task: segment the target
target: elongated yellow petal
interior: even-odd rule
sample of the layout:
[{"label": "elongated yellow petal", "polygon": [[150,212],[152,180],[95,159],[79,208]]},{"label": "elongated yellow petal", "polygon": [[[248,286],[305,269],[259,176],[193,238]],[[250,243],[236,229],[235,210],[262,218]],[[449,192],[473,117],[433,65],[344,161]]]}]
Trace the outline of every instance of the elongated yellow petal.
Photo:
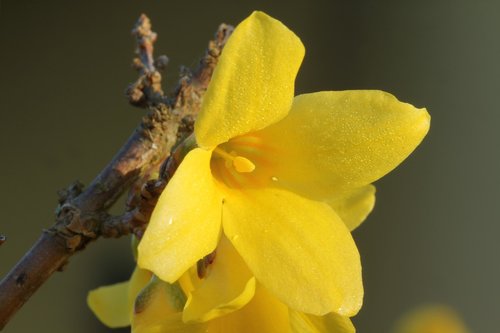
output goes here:
[{"label": "elongated yellow petal", "polygon": [[181,318],[181,313],[160,315],[160,313],[156,314],[148,318],[149,320],[133,326],[132,333],[231,333],[235,332],[240,333],[282,333],[290,332],[290,327],[288,313],[288,308],[262,287],[258,285],[256,289],[255,295],[249,303],[239,310],[204,323],[184,323]]},{"label": "elongated yellow petal", "polygon": [[[205,323],[193,324],[187,324],[182,321],[182,312],[172,314],[164,314],[158,313],[154,318],[152,317],[148,320],[140,323],[132,327],[132,333],[208,333],[207,329],[207,325]],[[224,331],[226,333],[230,331]]]},{"label": "elongated yellow petal", "polygon": [[304,55],[304,48],[299,38],[280,22],[261,12],[255,12],[238,25],[224,48],[203,101],[202,108],[195,125],[195,133],[198,144],[203,147],[210,148],[227,141],[236,136],[263,128],[283,118],[288,112],[292,103],[294,92],[294,83],[297,72]]},{"label": "elongated yellow petal", "polygon": [[375,186],[371,185],[367,185],[347,192],[336,198],[326,201],[335,211],[351,231],[358,227],[366,218],[373,208],[375,204]]},{"label": "elongated yellow petal", "polygon": [[346,190],[366,185],[378,179],[399,165],[419,144],[429,129],[430,117],[425,109],[418,109],[409,104],[399,102],[393,95],[380,91],[343,91],[337,92],[329,91],[296,96],[291,112],[287,117],[278,123],[257,133],[263,141],[272,143],[274,147],[270,149],[267,158],[272,166],[277,185],[292,189],[304,195],[318,199],[330,198]]},{"label": "elongated yellow petal", "polygon": [[324,316],[319,316],[309,315],[301,312],[290,310],[290,324],[292,329],[291,333],[355,333],[355,329],[349,317],[346,317],[331,313]]},{"label": "elongated yellow petal", "polygon": [[173,283],[198,260],[214,250],[218,242],[221,225],[221,217],[222,197],[214,183],[209,164],[211,152],[197,148],[190,152],[186,157],[160,197],[145,233],[138,247],[138,265],[153,272],[163,280]]},{"label": "elongated yellow petal", "polygon": [[129,281],[108,286],[104,286],[89,292],[87,299],[87,303],[96,316],[106,325],[110,327],[122,327],[130,325],[133,309],[133,305],[136,297],[142,288],[147,285],[152,275],[150,272],[140,269],[136,267]]},{"label": "elongated yellow petal", "polygon": [[255,294],[255,279],[242,259],[227,238],[222,237],[217,248],[214,261],[208,268],[207,276],[203,278],[197,289],[192,292],[188,299],[183,314],[183,321],[188,322],[194,321],[203,322],[224,315],[239,309],[247,304]]},{"label": "elongated yellow petal", "polygon": [[361,307],[363,292],[359,254],[349,231],[343,222],[327,204],[306,199],[286,190],[268,189],[228,191],[223,208],[223,223],[224,231],[260,283],[261,283],[287,305],[296,310],[319,315],[334,312],[348,316],[354,315]]},{"label": "elongated yellow petal", "polygon": [[90,291],[87,297],[87,302],[89,307],[102,323],[112,328],[124,327],[130,325],[130,320],[131,308],[128,300],[129,282],[123,282],[113,285],[100,287],[100,288]]},{"label": "elongated yellow petal", "polygon": [[289,327],[288,308],[260,285],[258,285],[256,289],[255,295],[251,301],[243,308],[230,314],[213,320],[207,323],[207,329],[203,332],[212,333],[226,333],[230,332],[247,333],[274,333],[281,332],[285,333],[290,331]]}]

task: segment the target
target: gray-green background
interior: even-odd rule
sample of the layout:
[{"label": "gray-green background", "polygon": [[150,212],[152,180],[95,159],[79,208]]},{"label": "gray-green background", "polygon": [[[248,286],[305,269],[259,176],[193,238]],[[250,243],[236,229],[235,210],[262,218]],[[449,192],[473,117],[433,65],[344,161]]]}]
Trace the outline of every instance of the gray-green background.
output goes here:
[{"label": "gray-green background", "polygon": [[[134,44],[129,32],[138,15],[143,12],[149,15],[159,36],[156,53],[170,56],[166,82],[171,87],[176,80],[179,65],[195,65],[219,23],[238,23],[254,9],[261,9],[281,20],[300,36],[307,49],[306,57],[297,81],[297,93],[325,90],[363,89],[383,89],[419,107],[426,106],[433,117],[430,134],[412,156],[394,172],[377,183],[377,204],[372,216],[354,234],[362,256],[366,294],[364,306],[355,320],[359,332],[381,333],[389,331],[394,321],[404,312],[423,303],[446,303],[455,308],[475,333],[486,333],[498,331],[500,293],[498,188],[500,184],[499,132],[500,44],[500,2],[496,1],[226,1],[51,1],[1,0],[0,7],[0,232],[8,236],[8,242],[0,247],[0,276],[7,272],[52,221],[56,200],[55,192],[76,179],[88,183],[118,149],[141,118],[143,111],[128,106],[123,94],[125,86],[137,76],[130,66]],[[97,286],[127,279],[133,267],[127,239],[98,241],[71,260],[66,272],[53,276],[16,316],[4,331],[10,333],[39,332],[111,332],[97,321],[85,306],[86,291]]]}]

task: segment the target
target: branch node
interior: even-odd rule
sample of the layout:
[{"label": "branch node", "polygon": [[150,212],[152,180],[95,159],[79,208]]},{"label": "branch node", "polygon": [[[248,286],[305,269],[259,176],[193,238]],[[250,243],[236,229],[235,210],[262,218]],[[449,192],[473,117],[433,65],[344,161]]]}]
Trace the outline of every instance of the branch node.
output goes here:
[{"label": "branch node", "polygon": [[83,192],[84,186],[82,183],[77,180],[70,184],[67,188],[59,190],[57,193],[58,197],[58,201],[61,205],[75,198]]},{"label": "branch node", "polygon": [[106,219],[108,215],[102,212],[87,213],[83,213],[80,208],[69,202],[66,202],[59,207],[56,217],[57,222],[53,227],[45,232],[59,236],[63,240],[64,245],[68,252],[72,253],[82,249],[92,240],[96,239],[98,236],[98,230],[102,220]]}]

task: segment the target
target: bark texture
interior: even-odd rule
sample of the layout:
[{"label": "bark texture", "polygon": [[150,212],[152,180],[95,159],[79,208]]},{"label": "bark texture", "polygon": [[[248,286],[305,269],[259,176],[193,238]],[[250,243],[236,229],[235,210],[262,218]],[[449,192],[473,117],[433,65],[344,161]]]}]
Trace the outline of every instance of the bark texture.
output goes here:
[{"label": "bark texture", "polygon": [[[139,79],[127,88],[127,95],[131,104],[149,109],[149,113],[145,116],[127,141],[106,167],[99,173],[87,188],[77,182],[59,193],[59,205],[56,210],[55,225],[44,231],[38,240],[16,265],[0,282],[0,331],[30,297],[54,272],[62,270],[72,256],[100,237],[118,237],[132,233],[136,234],[140,237],[158,197],[176,166],[175,154],[164,163],[172,150],[177,144],[192,133],[194,120],[200,109],[202,97],[205,92],[222,49],[232,30],[231,26],[222,24],[196,69],[192,70],[184,69],[177,87],[171,96],[165,96],[161,88],[161,75],[159,71],[164,68],[168,60],[164,55],[154,59],[153,46],[157,35],[151,29],[151,24],[146,15],[141,15],[134,28],[133,33],[137,40],[137,56],[134,60],[134,66],[139,72]],[[125,212],[120,216],[110,216],[107,211],[125,191],[132,188]],[[163,162],[162,177],[154,181],[149,180],[153,174],[158,173]],[[0,245],[6,239],[0,235]]]}]

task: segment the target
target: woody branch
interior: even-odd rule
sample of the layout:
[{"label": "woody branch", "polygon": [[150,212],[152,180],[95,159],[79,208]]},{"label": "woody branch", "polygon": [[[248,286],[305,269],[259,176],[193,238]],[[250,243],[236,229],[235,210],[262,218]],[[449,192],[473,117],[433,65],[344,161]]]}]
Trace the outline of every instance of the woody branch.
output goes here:
[{"label": "woody branch", "polygon": [[[173,147],[192,132],[194,119],[199,111],[202,97],[207,87],[221,51],[232,30],[231,26],[222,24],[218,29],[214,40],[210,41],[207,51],[194,71],[184,69],[176,89],[170,96],[165,96],[161,87],[161,75],[159,71],[165,67],[167,59],[164,55],[155,59],[153,55],[153,45],[158,35],[152,31],[150,21],[146,15],[141,15],[134,28],[133,33],[137,40],[137,56],[134,60],[134,66],[139,72],[139,78],[127,90],[127,95],[131,104],[150,109],[148,113],[112,160],[95,178],[87,188],[77,181],[59,193],[59,201],[53,226],[43,231],[40,237],[32,247],[0,282],[0,331],[12,317],[41,285],[55,272],[62,270],[72,256],[83,249],[91,242],[102,237],[118,237],[132,233],[140,234],[148,220],[157,198],[175,167],[175,158],[170,158],[166,166],[171,169],[163,172],[164,177],[157,181],[147,181],[151,174],[158,171],[161,164],[169,155]],[[108,210],[127,189],[132,189],[125,211],[122,216],[109,216]],[[2,235],[0,243],[6,239]]]}]

